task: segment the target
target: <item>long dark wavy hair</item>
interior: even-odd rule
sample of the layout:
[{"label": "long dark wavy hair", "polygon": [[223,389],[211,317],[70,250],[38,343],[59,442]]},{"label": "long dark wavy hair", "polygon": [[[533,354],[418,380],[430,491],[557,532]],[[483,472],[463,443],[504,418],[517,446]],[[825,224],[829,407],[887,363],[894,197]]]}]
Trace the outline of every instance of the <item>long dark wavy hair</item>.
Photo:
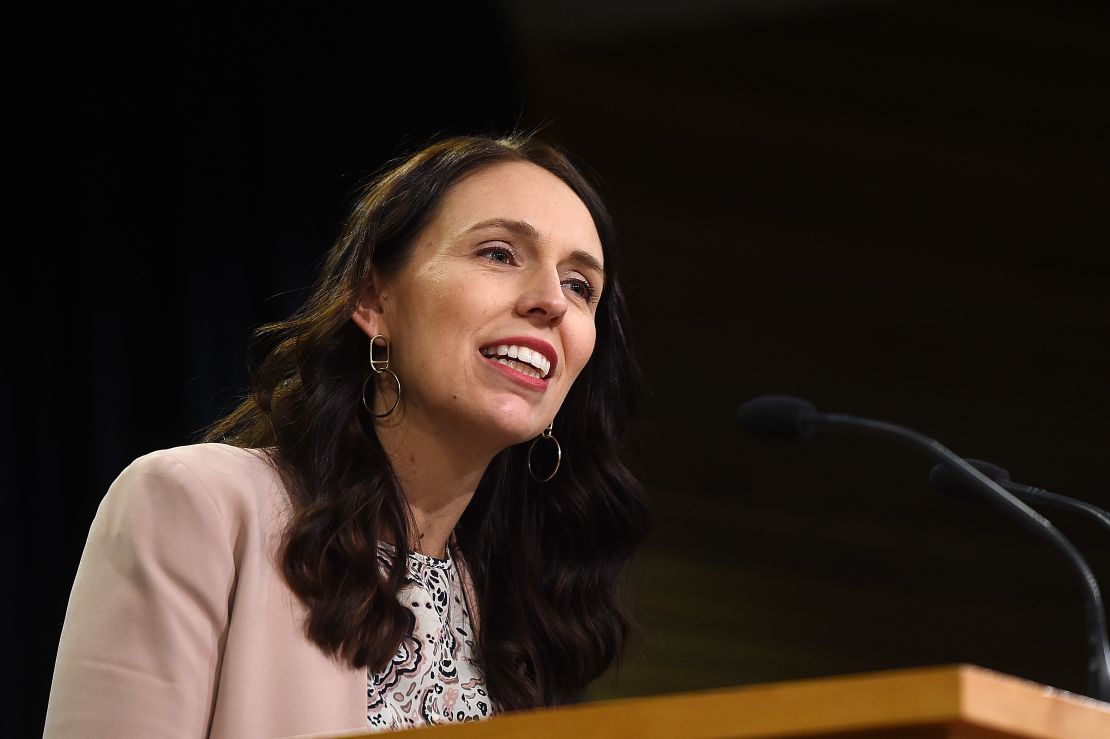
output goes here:
[{"label": "long dark wavy hair", "polygon": [[[625,302],[616,273],[612,219],[599,195],[562,151],[527,134],[503,138],[459,137],[441,140],[391,165],[362,191],[304,306],[288,320],[263,326],[253,336],[249,350],[250,382],[247,399],[208,430],[204,440],[266,450],[288,489],[292,512],[278,556],[287,583],[307,608],[306,635],[326,653],[352,666],[383,670],[410,628],[411,615],[395,596],[403,582],[409,546],[409,516],[405,499],[360,398],[370,365],[370,341],[350,318],[373,265],[388,275],[404,268],[418,233],[431,220],[445,192],[468,173],[500,162],[532,162],[557,176],[577,194],[592,215],[603,249],[607,274],[596,316],[596,347],[557,416],[554,431],[563,448],[563,465],[551,483],[539,484],[527,473],[527,443],[511,447],[494,456],[455,531],[456,549],[474,580],[480,624],[476,647],[490,696],[501,711],[555,705],[575,698],[617,659],[633,628],[620,594],[628,563],[644,533],[646,514],[639,484],[622,459],[634,409],[638,375],[627,336]],[[397,548],[394,565],[382,574],[377,559],[378,536],[390,538]]]}]

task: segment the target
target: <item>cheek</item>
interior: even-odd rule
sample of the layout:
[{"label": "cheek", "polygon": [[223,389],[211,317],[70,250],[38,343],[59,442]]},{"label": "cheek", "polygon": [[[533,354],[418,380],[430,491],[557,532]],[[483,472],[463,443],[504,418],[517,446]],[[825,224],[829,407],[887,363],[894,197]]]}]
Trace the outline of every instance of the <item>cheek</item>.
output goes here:
[{"label": "cheek", "polygon": [[565,348],[568,366],[572,371],[572,377],[576,378],[592,355],[596,340],[596,330],[593,322],[589,320],[572,332],[568,332]]},{"label": "cheek", "polygon": [[447,279],[427,268],[418,274],[419,280],[405,286],[406,290],[399,294],[394,313],[394,322],[406,345],[405,357],[409,359],[408,366],[417,365],[420,369],[436,373],[448,372],[452,374],[459,365],[460,353],[477,349],[476,338],[494,318],[512,307],[503,300],[499,302],[495,291],[484,289],[472,279]]}]

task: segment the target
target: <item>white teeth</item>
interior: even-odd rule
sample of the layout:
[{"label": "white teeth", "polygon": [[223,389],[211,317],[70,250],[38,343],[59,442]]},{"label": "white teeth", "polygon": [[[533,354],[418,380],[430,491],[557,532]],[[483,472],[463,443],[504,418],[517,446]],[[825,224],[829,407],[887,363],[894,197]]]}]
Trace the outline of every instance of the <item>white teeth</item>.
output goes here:
[{"label": "white teeth", "polygon": [[[538,351],[515,345],[498,345],[494,347],[487,347],[480,350],[483,355],[492,358],[497,357],[497,361],[520,371],[525,374],[536,377],[545,377],[549,374],[551,367],[551,362]],[[517,360],[511,363],[507,360]]]},{"label": "white teeth", "polygon": [[525,375],[536,378],[540,378],[541,376],[537,370],[528,365],[522,364],[518,361],[502,357],[496,359],[497,362],[505,365]]}]

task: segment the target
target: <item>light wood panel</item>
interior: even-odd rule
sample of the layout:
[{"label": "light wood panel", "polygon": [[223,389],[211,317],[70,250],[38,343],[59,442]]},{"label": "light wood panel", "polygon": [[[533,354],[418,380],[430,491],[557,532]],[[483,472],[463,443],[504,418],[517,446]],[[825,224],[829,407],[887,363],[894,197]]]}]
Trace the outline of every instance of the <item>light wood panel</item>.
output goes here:
[{"label": "light wood panel", "polygon": [[[388,733],[418,739],[435,736],[444,739],[486,739],[510,737],[596,739],[614,737],[708,739],[752,739],[772,737],[810,737],[994,739],[1007,736],[1025,739],[1091,739],[1110,736],[1110,705],[972,666],[947,666],[768,684],[694,693],[619,700],[514,714],[482,722],[421,728]],[[334,738],[381,737],[381,733],[351,732],[327,736]]]}]

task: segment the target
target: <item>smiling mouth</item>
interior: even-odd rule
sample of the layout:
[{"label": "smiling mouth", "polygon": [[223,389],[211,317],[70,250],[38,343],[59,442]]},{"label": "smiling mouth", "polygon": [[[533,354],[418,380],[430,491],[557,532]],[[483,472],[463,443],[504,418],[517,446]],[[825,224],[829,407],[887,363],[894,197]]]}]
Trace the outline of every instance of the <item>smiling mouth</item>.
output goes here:
[{"label": "smiling mouth", "polygon": [[480,349],[481,354],[488,359],[503,364],[520,373],[536,379],[548,379],[551,371],[551,362],[539,352],[528,348],[514,345],[496,345]]}]

